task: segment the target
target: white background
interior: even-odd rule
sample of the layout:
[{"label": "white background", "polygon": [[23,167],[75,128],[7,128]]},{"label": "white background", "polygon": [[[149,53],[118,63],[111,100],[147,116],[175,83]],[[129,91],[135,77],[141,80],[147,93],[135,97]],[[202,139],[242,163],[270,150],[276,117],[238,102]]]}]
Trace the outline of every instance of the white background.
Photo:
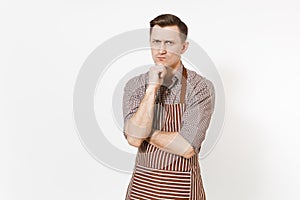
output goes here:
[{"label": "white background", "polygon": [[148,27],[148,22],[157,15],[164,13],[172,13],[178,15],[190,28],[189,36],[204,48],[215,64],[222,78],[226,96],[226,119],[221,137],[213,152],[201,162],[202,175],[208,200],[267,200],[294,200],[300,199],[299,189],[300,181],[299,141],[300,97],[299,92],[300,76],[300,25],[300,1],[285,0],[211,1],[177,1],[173,0],[157,1],[111,1],[103,2],[95,0],[77,1],[73,0],[57,1],[11,1],[5,0],[0,2],[0,95],[1,124],[0,155],[0,199],[10,200],[85,199],[91,200],[104,199],[120,200],[124,198],[130,175],[117,172],[105,167],[96,161],[82,146],[75,130],[72,107],[72,95],[76,78],[81,66],[90,53],[103,42],[113,36],[132,29]]}]

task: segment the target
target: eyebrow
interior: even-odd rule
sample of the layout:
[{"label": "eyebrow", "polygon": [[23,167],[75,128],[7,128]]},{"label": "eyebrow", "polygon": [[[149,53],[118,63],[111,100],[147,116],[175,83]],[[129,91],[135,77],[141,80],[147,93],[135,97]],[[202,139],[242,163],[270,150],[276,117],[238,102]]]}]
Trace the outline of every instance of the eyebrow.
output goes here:
[{"label": "eyebrow", "polygon": [[175,40],[170,40],[172,39],[163,40],[154,38],[150,39],[153,41],[157,40],[158,41],[171,42],[175,42]]}]

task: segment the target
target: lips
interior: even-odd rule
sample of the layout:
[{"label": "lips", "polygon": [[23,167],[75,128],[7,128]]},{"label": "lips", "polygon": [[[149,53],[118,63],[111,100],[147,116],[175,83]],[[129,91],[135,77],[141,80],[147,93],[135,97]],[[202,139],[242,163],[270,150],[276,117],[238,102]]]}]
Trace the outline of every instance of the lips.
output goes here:
[{"label": "lips", "polygon": [[157,57],[158,60],[162,61],[166,59],[165,57]]}]

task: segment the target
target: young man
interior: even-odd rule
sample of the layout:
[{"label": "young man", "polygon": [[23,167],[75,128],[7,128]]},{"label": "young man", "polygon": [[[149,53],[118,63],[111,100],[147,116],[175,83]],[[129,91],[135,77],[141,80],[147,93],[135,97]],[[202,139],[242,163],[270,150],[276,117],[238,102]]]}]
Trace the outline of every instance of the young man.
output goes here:
[{"label": "young man", "polygon": [[127,190],[126,200],[133,199],[180,199],[205,200],[205,193],[201,178],[200,167],[198,160],[198,155],[213,113],[215,96],[213,84],[208,80],[195,72],[185,68],[181,61],[181,55],[188,49],[188,42],[186,41],[188,30],[187,26],[176,16],[169,14],[165,14],[157,17],[150,22],[150,42],[152,57],[155,64],[148,72],[135,77],[128,81],[124,89],[123,104],[124,126],[124,134],[129,144],[138,148],[137,156],[133,174]]}]

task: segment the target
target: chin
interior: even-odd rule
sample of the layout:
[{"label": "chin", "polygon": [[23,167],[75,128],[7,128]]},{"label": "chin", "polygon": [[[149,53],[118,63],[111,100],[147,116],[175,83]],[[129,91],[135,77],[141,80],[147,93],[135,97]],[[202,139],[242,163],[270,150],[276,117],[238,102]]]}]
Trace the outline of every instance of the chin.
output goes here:
[{"label": "chin", "polygon": [[164,62],[158,61],[154,63],[157,65],[169,66],[168,65],[168,64]]}]

